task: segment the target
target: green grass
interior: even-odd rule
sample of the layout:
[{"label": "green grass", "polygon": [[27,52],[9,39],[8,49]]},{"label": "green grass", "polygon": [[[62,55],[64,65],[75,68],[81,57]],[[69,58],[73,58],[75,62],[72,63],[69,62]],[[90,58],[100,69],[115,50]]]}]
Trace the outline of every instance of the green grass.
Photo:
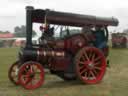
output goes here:
[{"label": "green grass", "polygon": [[94,85],[84,85],[77,81],[68,82],[64,81],[58,77],[50,74],[46,74],[45,79],[45,83],[41,88],[31,91],[26,90],[20,86],[16,86],[11,83],[8,79],[7,72],[8,74],[8,69],[11,64],[16,61],[18,50],[17,48],[4,48],[0,49],[0,96],[128,96],[128,90],[127,92],[128,86],[128,74],[127,76],[128,70],[128,49],[111,49],[109,59],[110,57],[110,64],[111,68],[108,68],[104,78],[102,82],[98,84]]}]

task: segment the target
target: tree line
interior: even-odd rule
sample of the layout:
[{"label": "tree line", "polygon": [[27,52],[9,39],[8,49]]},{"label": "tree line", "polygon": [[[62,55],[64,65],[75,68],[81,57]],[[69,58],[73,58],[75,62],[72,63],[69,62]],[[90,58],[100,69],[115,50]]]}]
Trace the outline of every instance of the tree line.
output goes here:
[{"label": "tree line", "polygon": [[[22,25],[23,26],[16,26],[14,29],[14,33],[15,37],[26,37],[26,26]],[[36,33],[33,29],[32,34],[33,37],[36,36]]]},{"label": "tree line", "polygon": [[[15,37],[26,37],[26,26],[24,25],[20,26],[16,26],[14,29],[14,33],[13,33]],[[0,34],[5,34],[10,33],[12,32],[6,31],[0,31]],[[36,36],[36,33],[33,29],[32,35],[33,37]]]}]

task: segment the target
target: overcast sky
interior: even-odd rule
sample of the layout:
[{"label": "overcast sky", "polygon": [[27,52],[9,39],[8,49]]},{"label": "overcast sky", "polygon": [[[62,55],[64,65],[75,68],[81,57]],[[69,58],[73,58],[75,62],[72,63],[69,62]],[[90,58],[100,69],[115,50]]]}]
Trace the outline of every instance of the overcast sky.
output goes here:
[{"label": "overcast sky", "polygon": [[126,28],[128,28],[128,0],[0,0],[0,30],[4,31],[8,30],[12,32],[14,31],[14,27],[17,25],[25,25],[25,6],[30,5],[34,6],[35,8],[39,8],[43,9],[48,8],[53,9],[59,11],[71,12],[84,14],[93,15],[109,17],[113,16],[114,17],[118,18],[120,22],[119,26],[115,28],[112,28],[112,30],[118,30],[120,31]]}]

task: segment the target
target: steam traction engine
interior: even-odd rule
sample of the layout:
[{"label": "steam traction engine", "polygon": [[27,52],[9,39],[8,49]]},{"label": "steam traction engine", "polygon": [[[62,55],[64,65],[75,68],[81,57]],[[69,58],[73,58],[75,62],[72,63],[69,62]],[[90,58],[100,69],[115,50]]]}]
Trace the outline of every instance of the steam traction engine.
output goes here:
[{"label": "steam traction engine", "polygon": [[[33,9],[35,8],[28,6],[30,7],[26,7],[26,32],[27,36],[26,37],[26,46],[20,50],[19,55],[19,59],[10,67],[8,75],[9,75],[9,78],[14,84],[19,85],[19,84],[23,86],[24,88],[29,89],[34,89],[39,87],[43,84],[44,80],[44,68],[48,68],[50,70],[51,74],[54,74],[65,80],[74,80],[78,78],[83,82],[89,84],[93,84],[97,83],[101,81],[105,73],[107,64],[108,48],[107,42],[108,38],[108,32],[107,27],[110,26],[117,26],[118,24],[118,20],[114,18],[105,18],[93,16],[68,13],[53,11],[49,10]],[[76,34],[72,35],[69,35],[70,31],[67,27],[65,27],[66,29],[62,31],[61,30],[61,34],[66,33],[66,35],[61,38],[56,39],[53,36],[55,30],[54,25],[63,26],[67,26],[82,27],[82,30]],[[32,41],[32,29],[33,23],[43,23],[43,26],[39,27],[42,31],[42,35],[39,39],[39,44],[33,44]]]}]

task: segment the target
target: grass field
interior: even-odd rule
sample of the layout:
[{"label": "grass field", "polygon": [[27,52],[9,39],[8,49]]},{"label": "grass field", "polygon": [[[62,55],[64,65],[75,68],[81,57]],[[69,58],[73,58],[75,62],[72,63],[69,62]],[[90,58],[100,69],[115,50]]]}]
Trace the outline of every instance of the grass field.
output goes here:
[{"label": "grass field", "polygon": [[8,77],[7,75],[9,66],[15,61],[17,56],[18,50],[17,48],[1,48],[0,51],[0,96],[128,96],[128,74],[127,76],[128,70],[128,49],[111,49],[109,59],[110,57],[110,67],[112,68],[108,68],[104,78],[102,82],[98,84],[94,85],[84,85],[77,81],[68,82],[64,81],[58,77],[53,75],[47,74],[45,76],[45,84],[40,88],[36,90],[30,91],[26,90],[20,86],[16,86],[11,83],[8,79]]}]

